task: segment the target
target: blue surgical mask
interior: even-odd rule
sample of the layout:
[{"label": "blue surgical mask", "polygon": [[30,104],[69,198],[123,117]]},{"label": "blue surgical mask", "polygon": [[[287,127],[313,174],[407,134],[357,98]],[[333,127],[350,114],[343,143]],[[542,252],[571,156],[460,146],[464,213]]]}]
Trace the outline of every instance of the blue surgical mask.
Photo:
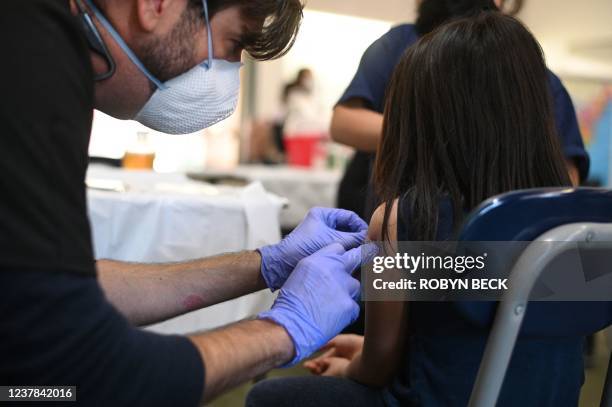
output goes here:
[{"label": "blue surgical mask", "polygon": [[208,36],[208,56],[207,60],[175,78],[163,83],[152,75],[97,7],[89,0],[85,0],[100,22],[121,48],[128,57],[149,80],[158,88],[142,109],[133,119],[152,129],[169,134],[187,134],[197,132],[213,125],[229,117],[236,110],[240,85],[240,62],[233,63],[223,60],[213,59],[214,53],[207,1],[203,0],[204,13]]}]

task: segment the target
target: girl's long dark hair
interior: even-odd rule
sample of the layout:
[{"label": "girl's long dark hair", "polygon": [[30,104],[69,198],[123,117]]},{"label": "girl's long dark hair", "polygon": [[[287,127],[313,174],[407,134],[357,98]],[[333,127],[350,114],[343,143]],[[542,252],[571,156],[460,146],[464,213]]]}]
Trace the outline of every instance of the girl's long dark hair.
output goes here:
[{"label": "girl's long dark hair", "polygon": [[383,226],[383,236],[388,237],[388,223],[393,201],[400,196],[408,200],[411,213],[409,228],[412,240],[436,240],[439,203],[444,196],[450,198],[454,208],[454,220],[457,227],[464,214],[491,196],[516,189],[571,185],[556,133],[546,70],[542,49],[532,35],[518,20],[495,11],[483,11],[471,17],[452,22],[425,36],[407,51],[396,68],[389,88],[384,116],[383,134],[376,159],[374,181],[380,201],[386,204]]}]

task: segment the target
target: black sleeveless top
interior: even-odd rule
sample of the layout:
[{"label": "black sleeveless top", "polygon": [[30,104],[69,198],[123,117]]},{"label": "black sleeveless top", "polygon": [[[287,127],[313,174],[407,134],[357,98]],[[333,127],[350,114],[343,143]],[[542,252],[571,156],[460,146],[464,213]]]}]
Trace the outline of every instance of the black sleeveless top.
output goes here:
[{"label": "black sleeveless top", "polygon": [[[437,302],[412,302],[410,308],[407,349],[401,368],[388,390],[403,405],[420,405],[428,407],[443,406],[463,407],[467,405],[483,353],[488,333],[485,329],[473,325],[461,317],[453,303]],[[584,377],[582,354],[584,337],[568,337],[564,338],[519,338],[515,348],[499,399],[498,406],[534,406],[542,407],[577,406]],[[443,200],[440,205],[437,240],[451,240],[453,228],[453,212],[450,200]],[[399,241],[408,241],[410,210],[407,200],[403,199],[399,203],[397,232]]]}]

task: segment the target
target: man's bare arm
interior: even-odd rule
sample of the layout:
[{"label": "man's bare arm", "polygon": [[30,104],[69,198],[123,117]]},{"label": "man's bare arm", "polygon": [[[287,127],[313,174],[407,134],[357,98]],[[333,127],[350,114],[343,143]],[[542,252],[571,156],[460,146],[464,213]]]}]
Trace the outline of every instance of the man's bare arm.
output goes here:
[{"label": "man's bare arm", "polygon": [[222,393],[242,383],[290,361],[294,355],[294,346],[286,330],[281,326],[266,320],[253,320],[238,323],[206,334],[190,337],[200,352],[206,368],[204,399],[210,401]]},{"label": "man's bare arm", "polygon": [[355,300],[360,293],[360,285],[350,274],[362,264],[365,255],[373,257],[375,246],[359,247],[346,251],[340,244],[336,243],[322,249],[300,262],[286,281],[272,309],[259,315],[259,320],[241,322],[191,339],[200,351],[206,370],[204,397],[207,401],[228,389],[279,365],[298,362],[318,349],[358,316],[359,307]]},{"label": "man's bare arm", "polygon": [[261,258],[259,253],[254,251],[223,255],[192,261],[170,264],[141,264],[102,260],[97,262],[99,281],[109,301],[135,325],[146,325],[165,320],[192,311],[264,289],[266,285],[260,272]]},{"label": "man's bare arm", "polygon": [[330,132],[332,137],[336,142],[353,147],[360,151],[369,152],[376,152],[382,133],[383,115],[379,113],[365,108],[365,104],[359,99],[352,99],[344,104],[338,105],[334,110]]}]

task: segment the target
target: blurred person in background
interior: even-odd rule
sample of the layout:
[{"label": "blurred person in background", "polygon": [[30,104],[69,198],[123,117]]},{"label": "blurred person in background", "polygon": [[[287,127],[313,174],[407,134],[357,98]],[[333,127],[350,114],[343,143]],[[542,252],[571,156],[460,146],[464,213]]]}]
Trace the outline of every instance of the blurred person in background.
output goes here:
[{"label": "blurred person in background", "polygon": [[[261,161],[265,163],[279,161],[278,157],[286,152],[286,148],[284,142],[284,129],[290,109],[289,102],[294,95],[303,96],[307,99],[312,95],[314,88],[314,79],[312,71],[308,68],[301,68],[298,72],[294,80],[284,86],[280,99],[280,107],[271,129],[273,143],[271,147],[267,142],[266,151],[262,154],[265,158]],[[260,135],[259,139],[264,139]],[[272,159],[267,158],[272,156]]]},{"label": "blurred person in background", "polygon": [[282,95],[282,102],[286,105],[294,92],[309,94],[313,93],[314,85],[314,79],[312,71],[308,68],[303,68],[299,70],[297,75],[295,79],[284,87]]},{"label": "blurred person in background", "polygon": [[[4,126],[0,139],[0,185],[4,195],[0,202],[0,362],[0,386],[76,386],[76,406],[194,406],[274,367],[298,363],[358,316],[359,282],[350,275],[360,264],[367,225],[352,212],[314,208],[300,226],[280,243],[251,251],[171,264],[136,264],[94,259],[87,209],[85,183],[88,147],[94,107],[118,119],[135,119],[147,127],[170,134],[184,134],[199,131],[227,118],[236,108],[243,50],[259,61],[283,56],[292,46],[302,18],[302,3],[298,0],[5,0],[0,18],[4,59],[0,66],[3,100],[0,104],[0,120]],[[267,288],[275,291],[283,287],[272,308],[253,319],[190,337],[157,335],[137,328]]]},{"label": "blurred person in background", "polygon": [[251,161],[266,164],[278,164],[286,159],[285,155],[287,148],[284,136],[290,133],[294,135],[296,131],[315,128],[317,134],[321,131],[320,120],[322,110],[316,98],[314,91],[314,77],[312,71],[307,68],[301,68],[294,80],[284,86],[280,99],[281,103],[279,111],[272,122],[254,121],[251,131]]},{"label": "blurred person in background", "polygon": [[[385,96],[394,69],[406,49],[412,45],[421,37],[449,20],[461,17],[475,8],[487,8],[493,5],[508,14],[514,15],[518,13],[523,5],[523,0],[419,0],[418,5],[418,15],[415,24],[403,24],[393,28],[370,46],[364,54],[354,78],[340,99],[334,110],[330,133],[333,141],[353,147],[357,150],[347,168],[339,189],[338,198],[338,207],[355,211],[364,219],[370,219],[376,204],[369,182],[374,157],[381,137]],[[549,72],[548,79],[549,87],[553,97],[557,128],[570,176],[575,185],[587,178],[589,167],[589,158],[584,146],[580,132],[574,107],[568,93],[557,76]]]},{"label": "blurred person in background", "polygon": [[328,138],[327,125],[324,120],[326,110],[322,105],[316,90],[315,79],[312,71],[307,68],[299,69],[296,79],[292,82],[286,85],[283,91],[282,99],[284,108],[283,139],[284,150],[289,164],[304,166],[312,166],[318,164],[314,162],[323,154],[323,142]]}]

